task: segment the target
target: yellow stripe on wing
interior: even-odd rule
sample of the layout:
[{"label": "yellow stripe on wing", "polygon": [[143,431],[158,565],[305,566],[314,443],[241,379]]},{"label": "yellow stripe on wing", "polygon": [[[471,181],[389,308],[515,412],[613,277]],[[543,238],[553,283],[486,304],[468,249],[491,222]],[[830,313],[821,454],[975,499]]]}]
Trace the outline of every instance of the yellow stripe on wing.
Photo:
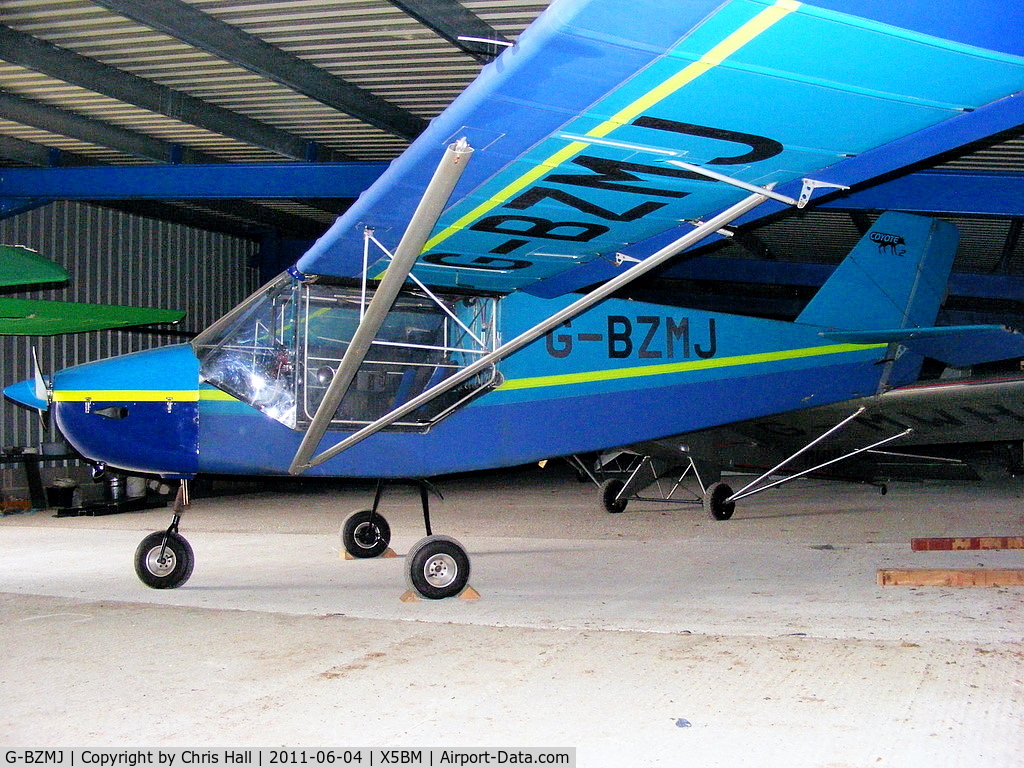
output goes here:
[{"label": "yellow stripe on wing", "polygon": [[[801,4],[795,0],[778,0],[775,4],[765,9],[739,27],[697,60],[632,102],[621,110],[586,133],[585,137],[602,138],[611,133],[614,129],[630,122],[652,106],[692,82],[724,61],[790,13],[797,10]],[[423,248],[424,253],[432,249],[485,214],[502,204],[534,182],[590,146],[586,142],[573,141],[550,156],[428,240]]]}]

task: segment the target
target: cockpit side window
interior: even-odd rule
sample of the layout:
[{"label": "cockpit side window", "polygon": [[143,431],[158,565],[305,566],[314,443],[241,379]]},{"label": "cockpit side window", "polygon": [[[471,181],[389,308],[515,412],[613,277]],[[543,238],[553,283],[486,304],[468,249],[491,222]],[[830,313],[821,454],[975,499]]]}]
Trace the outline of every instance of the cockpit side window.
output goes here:
[{"label": "cockpit side window", "polygon": [[296,315],[298,288],[289,278],[277,280],[244,302],[225,318],[202,333],[192,342],[200,361],[200,377],[290,427],[296,427],[295,379],[297,367],[298,319]]},{"label": "cockpit side window", "polygon": [[[358,288],[299,283],[284,276],[250,298],[192,342],[200,361],[202,378],[292,428],[304,428],[314,416],[359,323],[364,305],[373,295],[363,296]],[[356,427],[374,421],[478,359],[496,346],[495,302],[493,298],[405,291],[398,297],[331,421],[339,428]],[[494,383],[497,375],[493,367],[424,405],[392,426],[398,429],[424,429]]]},{"label": "cockpit side window", "polygon": [[[400,295],[380,330],[333,419],[335,424],[356,426],[374,421],[471,363],[494,347],[494,300],[489,298],[457,296],[426,296],[408,291]],[[300,420],[312,418],[320,404],[358,323],[360,300],[357,291],[328,293],[310,293],[308,297],[305,358],[306,363]],[[413,427],[429,425],[469,397],[493,383],[495,372],[491,370],[443,395],[412,413],[395,426]]]}]

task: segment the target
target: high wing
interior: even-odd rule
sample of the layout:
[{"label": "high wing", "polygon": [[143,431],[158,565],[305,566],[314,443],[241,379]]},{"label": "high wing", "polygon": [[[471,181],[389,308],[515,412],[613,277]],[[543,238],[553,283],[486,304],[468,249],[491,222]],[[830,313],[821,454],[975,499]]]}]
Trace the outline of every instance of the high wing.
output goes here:
[{"label": "high wing", "polygon": [[[122,327],[179,322],[184,316],[184,311],[17,298],[2,296],[0,300],[0,335],[51,335],[117,328]],[[0,288],[25,288],[68,281],[69,276],[64,268],[33,250],[22,246],[0,245]]]},{"label": "high wing", "polygon": [[[761,187],[799,180],[852,157],[893,143],[1019,92],[1024,86],[1024,58],[975,45],[1003,7],[964,9],[972,17],[959,26],[933,20],[937,13],[930,3],[904,2],[896,10],[837,0],[801,3],[790,0],[698,0],[638,3],[634,0],[558,0],[450,106],[296,264],[301,273],[354,277],[362,272],[367,231],[387,251],[395,248],[446,147],[463,138],[475,150],[447,206],[423,248],[414,274],[427,284],[507,293],[521,289],[537,292],[542,281],[599,258],[613,259],[618,250],[721,210],[749,194],[731,180]],[[371,277],[386,267],[385,253],[372,244],[366,253]],[[885,14],[889,23],[836,10],[849,7],[856,13]]]}]

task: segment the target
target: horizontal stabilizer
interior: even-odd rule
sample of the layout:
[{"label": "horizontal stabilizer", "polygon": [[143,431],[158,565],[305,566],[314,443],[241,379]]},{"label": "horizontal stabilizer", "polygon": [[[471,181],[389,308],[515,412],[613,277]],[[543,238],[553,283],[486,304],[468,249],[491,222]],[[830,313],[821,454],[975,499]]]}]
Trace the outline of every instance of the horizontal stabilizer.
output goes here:
[{"label": "horizontal stabilizer", "polygon": [[938,360],[954,367],[962,367],[989,362],[1024,357],[1024,334],[1002,325],[967,325],[953,326],[855,331],[828,331],[820,333],[823,338],[841,343],[860,344],[898,343],[915,353]]}]

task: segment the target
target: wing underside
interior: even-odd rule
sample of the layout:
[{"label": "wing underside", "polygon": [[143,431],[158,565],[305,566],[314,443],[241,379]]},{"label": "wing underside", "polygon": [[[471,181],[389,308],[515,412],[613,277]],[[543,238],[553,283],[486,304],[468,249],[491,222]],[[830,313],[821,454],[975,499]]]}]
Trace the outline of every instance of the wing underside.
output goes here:
[{"label": "wing underside", "polygon": [[[361,274],[367,228],[384,249],[394,249],[446,145],[465,137],[476,152],[422,252],[414,272],[426,284],[508,293],[540,281],[725,208],[748,194],[728,183],[704,176],[703,168],[757,186],[786,183],[943,122],[1023,89],[1024,59],[789,0],[748,0],[638,3],[633,0],[569,0],[555,3],[465,91],[296,264],[303,273],[352,277]],[[368,274],[379,274],[387,263],[383,250],[370,249]]]},{"label": "wing underside", "polygon": [[[1024,435],[1024,378],[1009,377],[948,382],[933,382],[896,389],[877,396],[755,419],[669,438],[637,447],[638,452],[653,454],[671,463],[686,455],[717,466],[748,469],[769,467],[790,457],[848,417],[862,409],[853,420],[815,447],[817,451],[803,457],[804,464],[829,456],[845,454],[896,435],[902,435],[886,445],[883,453],[868,453],[869,461],[903,457],[947,445],[1021,440]],[[786,464],[791,472],[804,465]],[[840,464],[834,471],[844,472],[847,464]]]}]

